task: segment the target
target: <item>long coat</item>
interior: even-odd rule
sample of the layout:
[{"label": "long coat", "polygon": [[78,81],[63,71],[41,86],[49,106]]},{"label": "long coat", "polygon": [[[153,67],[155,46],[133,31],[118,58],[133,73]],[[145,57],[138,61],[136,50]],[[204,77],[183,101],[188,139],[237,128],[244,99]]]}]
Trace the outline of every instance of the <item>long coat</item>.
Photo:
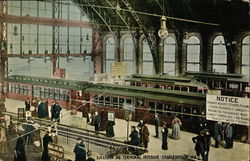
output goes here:
[{"label": "long coat", "polygon": [[139,140],[138,131],[134,130],[133,130],[130,135],[131,139],[131,142],[130,140],[131,145],[138,146],[139,146]]},{"label": "long coat", "polygon": [[108,121],[107,123],[106,136],[109,137],[114,137],[115,136],[114,131],[114,127],[112,127],[116,124],[115,123],[114,121]]},{"label": "long coat", "polygon": [[142,138],[143,142],[149,142],[149,136],[150,134],[148,129],[147,126],[143,126],[142,129]]},{"label": "long coat", "polygon": [[158,130],[159,126],[159,122],[160,124],[159,117],[156,117],[154,121],[155,128],[157,128]]},{"label": "long coat", "polygon": [[30,111],[31,103],[31,101],[25,101],[25,109],[26,111]]},{"label": "long coat", "polygon": [[57,104],[54,104],[51,108],[51,119],[53,120],[54,119],[58,119],[60,115],[60,111],[62,110],[61,106]]},{"label": "long coat", "polygon": [[47,134],[45,134],[43,138],[43,150],[42,157],[42,161],[50,161],[50,158],[48,152],[48,144],[51,143],[52,143],[52,138]]},{"label": "long coat", "polygon": [[25,149],[24,144],[24,139],[21,137],[20,137],[17,139],[16,146],[14,154],[14,161],[26,161]]},{"label": "long coat", "polygon": [[195,144],[195,149],[197,154],[204,154],[207,148],[207,141],[205,136],[199,135],[197,136],[192,138],[192,141],[197,144]]},{"label": "long coat", "polygon": [[216,124],[215,122],[214,129],[214,140],[219,141],[221,141],[222,137],[221,139],[222,129],[222,125],[221,124],[217,122]]},{"label": "long coat", "polygon": [[168,150],[168,145],[167,141],[168,133],[168,128],[164,128],[162,132],[162,147],[160,147],[164,150]]},{"label": "long coat", "polygon": [[233,136],[233,129],[232,125],[228,125],[226,128],[225,133],[225,137],[228,138],[232,138]]},{"label": "long coat", "polygon": [[46,106],[45,102],[41,102],[38,106],[38,118],[43,118],[47,116],[46,111]]},{"label": "long coat", "polygon": [[86,151],[85,146],[82,142],[80,143],[75,145],[73,153],[74,151],[75,154],[75,161],[86,161]]},{"label": "long coat", "polygon": [[107,117],[107,113],[105,111],[101,111],[100,114],[100,120],[101,118],[100,127],[100,131],[105,131],[107,127],[108,128],[107,126],[106,128],[108,118]]}]

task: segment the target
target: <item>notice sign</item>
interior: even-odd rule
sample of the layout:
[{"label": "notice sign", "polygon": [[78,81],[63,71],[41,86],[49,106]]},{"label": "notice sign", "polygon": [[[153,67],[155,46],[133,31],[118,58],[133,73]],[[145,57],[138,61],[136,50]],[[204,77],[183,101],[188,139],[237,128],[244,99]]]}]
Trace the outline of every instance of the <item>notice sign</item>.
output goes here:
[{"label": "notice sign", "polygon": [[211,120],[225,122],[249,126],[249,111],[250,99],[248,98],[234,97],[228,96],[214,95],[210,95],[208,94],[206,98],[206,116],[207,120]]},{"label": "notice sign", "polygon": [[125,76],[127,74],[126,71],[126,62],[113,62],[112,65],[112,76]]}]

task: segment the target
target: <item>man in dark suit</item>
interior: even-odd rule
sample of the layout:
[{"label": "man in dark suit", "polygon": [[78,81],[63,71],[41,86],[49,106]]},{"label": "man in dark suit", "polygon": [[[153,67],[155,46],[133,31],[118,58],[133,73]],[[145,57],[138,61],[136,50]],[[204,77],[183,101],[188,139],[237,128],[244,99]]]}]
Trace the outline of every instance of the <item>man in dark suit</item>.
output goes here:
[{"label": "man in dark suit", "polygon": [[75,145],[73,153],[74,152],[75,154],[75,161],[86,161],[86,151],[85,146],[81,138],[78,138],[77,141],[76,145]]},{"label": "man in dark suit", "polygon": [[51,119],[52,121],[55,120],[59,122],[60,121],[59,116],[60,118],[60,112],[62,109],[62,107],[57,103],[59,102],[56,102],[52,105],[51,110]]},{"label": "man in dark suit", "polygon": [[156,112],[155,117],[154,123],[155,127],[155,137],[157,137],[158,139],[159,135],[159,122],[160,122],[158,114]]}]

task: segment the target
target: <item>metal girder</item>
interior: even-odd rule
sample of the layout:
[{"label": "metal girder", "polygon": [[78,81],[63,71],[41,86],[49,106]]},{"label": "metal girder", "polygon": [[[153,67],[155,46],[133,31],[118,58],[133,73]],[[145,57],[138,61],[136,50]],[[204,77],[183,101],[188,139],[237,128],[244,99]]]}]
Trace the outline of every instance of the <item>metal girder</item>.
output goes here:
[{"label": "metal girder", "polygon": [[15,57],[26,58],[33,57],[37,58],[44,57],[51,57],[56,56],[61,57],[72,56],[79,57],[84,56],[82,57],[89,56],[97,56],[97,54],[93,54],[91,53],[87,54],[74,53],[70,54],[6,54],[2,56],[8,58]]},{"label": "metal girder", "polygon": [[7,23],[12,23],[29,24],[41,25],[58,26],[75,27],[89,28],[93,28],[94,24],[90,22],[80,21],[71,20],[67,20],[56,18],[55,19],[38,17],[24,16],[16,16],[5,14],[0,14],[0,23],[6,22]]},{"label": "metal girder", "polygon": [[147,31],[146,27],[143,24],[139,17],[134,11],[134,10],[128,1],[129,0],[122,0],[122,1],[125,5],[130,11],[130,12],[136,21],[138,25],[139,25],[143,32],[147,41],[152,55],[153,55],[153,60],[154,58],[154,57],[156,54],[153,47],[153,40],[152,38]]},{"label": "metal girder", "polygon": [[[115,10],[117,14],[121,19],[124,23],[128,29],[132,37],[133,43],[135,47],[135,48],[139,48],[138,47],[136,43],[135,37],[134,37],[130,27],[123,16],[122,16],[118,10],[117,9]],[[111,7],[115,8],[109,0],[106,0],[106,1]]]}]

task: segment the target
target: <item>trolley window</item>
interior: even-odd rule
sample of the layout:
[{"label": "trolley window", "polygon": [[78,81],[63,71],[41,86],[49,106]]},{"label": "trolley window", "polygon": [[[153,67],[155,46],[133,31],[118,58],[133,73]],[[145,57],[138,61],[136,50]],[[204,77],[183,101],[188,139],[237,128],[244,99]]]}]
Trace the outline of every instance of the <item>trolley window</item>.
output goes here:
[{"label": "trolley window", "polygon": [[118,97],[113,97],[113,107],[117,108],[118,106]]},{"label": "trolley window", "polygon": [[99,96],[99,103],[100,105],[104,105],[104,96],[100,95],[102,96]]},{"label": "trolley window", "polygon": [[48,92],[48,88],[44,88],[44,98],[48,98],[49,96]]},{"label": "trolley window", "polygon": [[24,94],[23,84],[20,84],[19,91],[20,89],[20,94]]},{"label": "trolley window", "polygon": [[61,92],[57,89],[55,89],[55,99],[58,100],[59,100],[59,92]]},{"label": "trolley window", "polygon": [[39,97],[39,88],[36,86],[34,86],[33,89],[33,96]]},{"label": "trolley window", "polygon": [[98,104],[98,95],[93,95],[94,104]]},{"label": "trolley window", "polygon": [[125,103],[125,99],[123,98],[119,98],[119,108],[122,108],[123,106],[124,101]]},{"label": "trolley window", "polygon": [[150,111],[155,111],[155,102],[149,102],[149,107]]},{"label": "trolley window", "polygon": [[68,102],[69,100],[69,93],[71,92],[67,91],[64,91],[64,101]]},{"label": "trolley window", "polygon": [[126,99],[126,103],[128,104],[132,104],[132,100],[127,98]]},{"label": "trolley window", "polygon": [[15,91],[15,84],[11,83],[11,92],[14,93]]},{"label": "trolley window", "polygon": [[23,94],[26,95],[28,94],[28,86],[23,86]]},{"label": "trolley window", "polygon": [[105,96],[105,106],[110,106],[110,96]]},{"label": "trolley window", "polygon": [[60,93],[59,100],[63,100],[64,98],[64,91],[62,90],[60,90]]},{"label": "trolley window", "polygon": [[161,115],[163,114],[164,110],[164,104],[162,103],[157,102],[156,109],[158,110],[156,112]]},{"label": "trolley window", "polygon": [[44,88],[40,87],[39,86],[40,93],[40,97],[43,97],[44,99]]},{"label": "trolley window", "polygon": [[49,98],[55,99],[54,98],[53,91],[54,90],[50,88],[48,89],[49,93]]},{"label": "trolley window", "polygon": [[144,107],[145,106],[144,99],[136,99],[136,103],[135,103],[137,107]]}]

